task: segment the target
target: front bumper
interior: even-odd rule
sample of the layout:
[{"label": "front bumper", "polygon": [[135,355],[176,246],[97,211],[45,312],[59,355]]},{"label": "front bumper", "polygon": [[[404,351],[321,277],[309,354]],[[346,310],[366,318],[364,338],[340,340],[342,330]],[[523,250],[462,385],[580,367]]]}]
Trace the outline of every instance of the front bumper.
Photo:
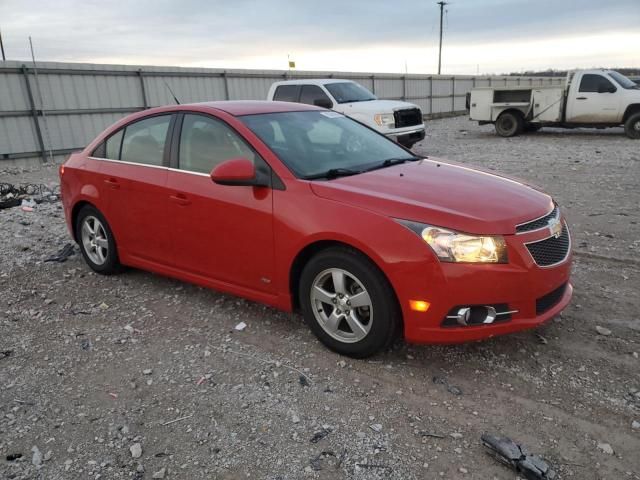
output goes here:
[{"label": "front bumper", "polygon": [[425,129],[426,128],[422,127],[417,129],[395,133],[386,133],[385,135],[400,144],[409,147],[425,138]]},{"label": "front bumper", "polygon": [[[526,247],[526,243],[544,238],[546,231],[506,236],[509,264],[473,264],[439,263],[439,268],[432,268],[429,282],[406,281],[398,291],[405,292],[400,297],[404,317],[405,337],[407,341],[418,343],[459,343],[483,339],[536,327],[548,321],[560,313],[570,302],[574,290],[570,282],[571,264],[571,252],[561,263],[548,267],[541,267],[536,264]],[[514,312],[508,316],[497,317],[493,323],[487,324],[462,325],[446,320],[453,310],[463,306],[482,306],[503,304],[506,311]],[[411,311],[410,300],[423,300],[431,303],[427,312]],[[539,308],[551,296],[553,301],[545,303],[545,308]]]}]

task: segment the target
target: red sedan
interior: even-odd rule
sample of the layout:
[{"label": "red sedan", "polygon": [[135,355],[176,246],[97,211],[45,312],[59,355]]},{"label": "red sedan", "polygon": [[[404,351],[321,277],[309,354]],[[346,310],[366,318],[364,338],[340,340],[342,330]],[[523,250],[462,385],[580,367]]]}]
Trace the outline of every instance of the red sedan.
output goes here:
[{"label": "red sedan", "polygon": [[537,326],[558,314],[570,302],[571,241],[565,218],[550,196],[512,179],[431,158],[418,157],[373,130],[338,113],[307,105],[275,102],[216,102],[155,108],[129,116],[109,128],[80,153],[73,154],[60,170],[63,200],[68,227],[89,266],[98,273],[113,274],[123,265],[140,268],[252,299],[289,311],[298,308],[317,337],[328,347],[347,356],[365,357],[384,349],[399,334],[412,343],[453,343],[481,339]]}]

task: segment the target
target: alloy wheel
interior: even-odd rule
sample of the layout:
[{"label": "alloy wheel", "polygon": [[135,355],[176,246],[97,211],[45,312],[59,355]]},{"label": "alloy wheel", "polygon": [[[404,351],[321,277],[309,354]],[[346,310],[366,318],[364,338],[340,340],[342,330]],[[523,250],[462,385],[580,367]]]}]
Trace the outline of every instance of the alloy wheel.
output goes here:
[{"label": "alloy wheel", "polygon": [[373,307],[371,297],[361,281],[348,271],[338,268],[330,268],[319,273],[313,281],[310,296],[314,316],[324,331],[334,339],[344,343],[355,343],[364,339],[370,331],[373,320]]},{"label": "alloy wheel", "polygon": [[83,221],[81,229],[81,238],[84,249],[89,259],[97,265],[103,265],[107,260],[109,252],[109,246],[105,228],[99,219],[94,216],[88,215]]}]

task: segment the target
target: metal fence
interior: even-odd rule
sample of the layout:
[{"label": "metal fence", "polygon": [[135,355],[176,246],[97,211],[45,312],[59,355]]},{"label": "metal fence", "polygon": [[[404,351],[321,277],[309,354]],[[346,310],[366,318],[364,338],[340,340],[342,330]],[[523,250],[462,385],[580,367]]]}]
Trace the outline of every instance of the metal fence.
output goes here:
[{"label": "metal fence", "polygon": [[429,116],[464,111],[466,93],[475,86],[551,85],[561,83],[563,78],[500,76],[459,76],[433,75],[254,70],[233,70],[163,67],[138,67],[134,66],[41,62],[36,67],[16,61],[0,62],[0,164],[16,163],[27,164],[36,161],[59,161],[70,152],[81,149],[106,127],[129,113],[152,107],[174,103],[169,87],[182,103],[232,99],[265,99],[270,85],[275,81],[298,78],[343,78],[357,81],[382,99],[405,100],[419,105],[425,115]]}]

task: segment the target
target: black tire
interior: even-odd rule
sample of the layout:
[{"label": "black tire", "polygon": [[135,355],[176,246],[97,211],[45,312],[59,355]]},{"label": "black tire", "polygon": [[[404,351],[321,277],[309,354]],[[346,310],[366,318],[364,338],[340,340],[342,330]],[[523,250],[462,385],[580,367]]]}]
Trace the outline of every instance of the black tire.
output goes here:
[{"label": "black tire", "polygon": [[[89,267],[97,273],[105,275],[110,275],[118,273],[122,270],[118,257],[115,239],[108,223],[102,213],[94,207],[90,205],[84,205],[81,209],[77,217],[75,227],[76,240],[80,248],[82,254]],[[91,222],[92,217],[100,222],[106,243],[106,251],[103,262],[94,261],[95,253],[89,252],[83,240],[83,236],[82,229],[85,221]]]},{"label": "black tire", "polygon": [[[337,247],[322,251],[310,259],[302,271],[299,286],[299,300],[304,318],[312,331],[322,343],[330,349],[340,354],[356,358],[363,358],[371,356],[389,347],[398,336],[402,322],[401,312],[393,290],[385,276],[369,259],[356,250],[346,247]],[[348,343],[335,338],[329,334],[319,322],[314,312],[317,304],[311,298],[314,282],[329,269],[341,269],[348,275],[353,275],[363,286],[370,299],[371,306],[369,331],[361,340]],[[348,330],[346,318],[338,323]],[[327,303],[324,308],[331,312],[334,307]],[[356,308],[351,307],[356,312]]]},{"label": "black tire", "polygon": [[524,121],[522,116],[519,112],[507,111],[499,115],[495,123],[496,132],[499,136],[506,137],[512,137],[521,133],[524,127]]},{"label": "black tire", "polygon": [[629,117],[625,123],[625,133],[628,138],[635,139],[640,139],[640,112],[633,114]]}]

